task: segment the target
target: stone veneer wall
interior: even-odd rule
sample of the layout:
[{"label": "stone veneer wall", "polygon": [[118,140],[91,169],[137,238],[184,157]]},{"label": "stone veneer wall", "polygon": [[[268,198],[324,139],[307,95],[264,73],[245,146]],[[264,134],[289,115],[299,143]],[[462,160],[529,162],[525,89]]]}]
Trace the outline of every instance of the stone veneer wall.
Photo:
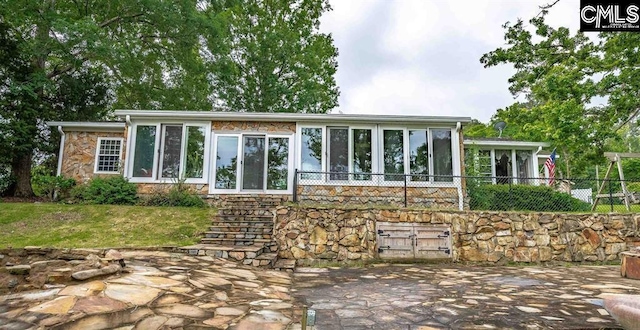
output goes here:
[{"label": "stone veneer wall", "polygon": [[253,132],[276,133],[295,133],[296,129],[296,122],[257,122],[235,121],[212,121],[212,131],[236,131]]},{"label": "stone veneer wall", "polygon": [[[317,185],[299,184],[297,190],[299,202],[315,202],[365,204],[370,203],[380,205],[393,205],[404,206],[404,187],[374,186],[323,185]],[[407,205],[432,208],[453,209],[459,209],[459,200],[458,189],[453,187],[407,187]]]},{"label": "stone veneer wall", "polygon": [[[66,177],[75,179],[79,183],[83,183],[98,175],[94,173],[95,160],[98,137],[107,137],[124,138],[123,147],[123,161],[125,156],[126,138],[124,132],[84,132],[71,131],[65,133],[65,139],[62,164],[61,175]],[[111,174],[99,174],[102,176]]]},{"label": "stone veneer wall", "polygon": [[281,206],[276,210],[274,238],[279,246],[279,258],[296,259],[300,263],[305,259],[355,260],[377,258],[375,225],[376,221],[393,222],[412,222],[428,224],[449,225],[452,232],[453,261],[494,262],[587,261],[605,261],[618,260],[620,252],[627,251],[627,246],[640,239],[640,214],[566,214],[544,213],[487,212],[415,210],[407,209],[344,209],[313,207]]}]

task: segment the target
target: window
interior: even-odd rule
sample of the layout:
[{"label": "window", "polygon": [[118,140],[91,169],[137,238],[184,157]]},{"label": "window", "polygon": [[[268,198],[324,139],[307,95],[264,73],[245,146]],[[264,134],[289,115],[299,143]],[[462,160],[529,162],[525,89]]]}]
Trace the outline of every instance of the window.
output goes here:
[{"label": "window", "polygon": [[[352,171],[355,173],[372,173],[372,129],[353,129],[352,132],[353,150]],[[363,174],[355,174],[353,178],[355,180],[371,180],[371,175]]]},{"label": "window", "polygon": [[122,144],[123,139],[115,138],[98,138],[98,144],[96,156],[96,163],[94,171],[96,173],[119,173]]},{"label": "window", "polygon": [[451,129],[432,129],[433,143],[433,163],[434,181],[443,182],[453,182],[452,146]]},{"label": "window", "polygon": [[[301,171],[322,172],[322,128],[302,128],[301,131]],[[319,179],[321,174],[316,174],[304,173],[301,179]]]},{"label": "window", "polygon": [[288,184],[289,150],[289,138],[269,137],[268,139],[269,143],[268,156],[267,190],[288,190]]},{"label": "window", "polygon": [[[404,173],[404,151],[403,130],[383,130],[383,151],[384,181],[402,181]],[[392,175],[394,174],[403,174],[401,175]]]},{"label": "window", "polygon": [[237,171],[238,149],[238,137],[234,136],[217,136],[216,159],[216,172],[215,189],[236,189],[237,183]]},{"label": "window", "polygon": [[207,131],[205,124],[180,124],[135,125],[133,132],[133,162],[130,172],[132,178],[146,179],[146,181],[164,179],[178,179],[195,180],[202,183],[206,180],[205,175],[206,158],[205,151]]},{"label": "window", "polygon": [[409,147],[410,151],[409,158],[409,165],[411,177],[411,181],[429,181],[429,162],[428,137],[427,130],[409,130]]},{"label": "window", "polygon": [[511,183],[512,179],[512,169],[511,154],[511,150],[495,150],[495,173],[497,178],[496,182],[499,184],[506,184]]},{"label": "window", "polygon": [[151,178],[153,174],[153,169],[155,149],[156,133],[156,126],[150,126],[140,125],[136,127],[135,138],[134,155],[133,160],[134,158],[132,173],[132,177],[147,178]]},{"label": "window", "polygon": [[528,180],[531,176],[530,170],[532,154],[531,151],[521,150],[516,150],[516,157],[517,175],[518,183],[524,184],[528,184],[530,180]]},{"label": "window", "polygon": [[328,167],[330,172],[329,179],[332,180],[348,180],[348,174],[338,174],[341,173],[347,173],[349,170],[349,164],[348,157],[349,153],[348,132],[348,128],[328,128],[329,136],[329,147],[328,145],[329,161]]}]

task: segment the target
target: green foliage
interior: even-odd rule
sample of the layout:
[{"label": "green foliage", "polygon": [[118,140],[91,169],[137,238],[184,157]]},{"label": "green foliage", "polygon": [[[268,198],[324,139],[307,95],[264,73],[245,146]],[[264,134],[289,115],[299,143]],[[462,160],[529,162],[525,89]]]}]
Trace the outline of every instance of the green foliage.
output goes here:
[{"label": "green foliage", "polygon": [[76,185],[76,181],[71,178],[65,178],[62,176],[56,176],[50,175],[43,171],[43,167],[39,166],[32,171],[32,185],[36,196],[46,197],[52,201],[60,198],[64,198],[68,196],[71,189]]},{"label": "green foliage", "polygon": [[138,201],[136,184],[130,182],[126,179],[119,175],[106,178],[97,177],[90,180],[87,184],[76,186],[71,192],[71,198],[87,204],[104,204],[133,205]]},{"label": "green foliage", "polygon": [[520,99],[510,106],[497,111],[493,120],[503,120],[516,129],[510,137],[519,139],[551,142],[552,147],[556,147],[561,157],[557,165],[566,178],[585,174],[587,168],[603,163],[603,152],[608,151],[608,142],[621,139],[620,130],[629,123],[635,121],[640,110],[640,99],[637,94],[640,89],[640,50],[637,46],[640,41],[640,35],[632,33],[602,33],[596,43],[581,32],[571,33],[567,27],[553,28],[544,21],[550,6],[526,24],[521,20],[504,23],[506,47],[501,47],[483,55],[480,61],[486,68],[509,63],[517,71],[509,80],[509,90]]},{"label": "green foliage", "polygon": [[209,205],[188,186],[181,182],[173,184],[167,191],[159,191],[155,192],[149,196],[142,199],[139,204],[146,206],[174,206],[187,207],[205,207]]},{"label": "green foliage", "polygon": [[567,212],[586,211],[590,211],[590,205],[565,193],[556,191],[547,186],[515,185],[498,185],[477,183],[468,185],[468,192],[471,210],[513,211]]},{"label": "green foliage", "polygon": [[224,12],[226,29],[219,35],[206,36],[208,50],[219,55],[210,65],[214,73],[213,87],[221,101],[220,109],[228,111],[324,113],[337,106],[339,92],[334,77],[337,67],[337,50],[334,46],[331,35],[319,32],[320,16],[331,9],[328,0],[281,0],[275,1],[241,0]]}]

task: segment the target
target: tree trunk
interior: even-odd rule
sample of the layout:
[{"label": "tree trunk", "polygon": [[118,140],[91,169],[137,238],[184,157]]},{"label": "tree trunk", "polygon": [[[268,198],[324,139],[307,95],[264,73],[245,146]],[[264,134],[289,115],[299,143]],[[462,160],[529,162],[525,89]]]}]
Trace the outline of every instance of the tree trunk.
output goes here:
[{"label": "tree trunk", "polygon": [[31,153],[27,154],[16,155],[13,160],[12,165],[12,174],[15,178],[15,189],[13,193],[14,197],[30,197],[34,196],[31,184],[31,175],[32,157]]}]

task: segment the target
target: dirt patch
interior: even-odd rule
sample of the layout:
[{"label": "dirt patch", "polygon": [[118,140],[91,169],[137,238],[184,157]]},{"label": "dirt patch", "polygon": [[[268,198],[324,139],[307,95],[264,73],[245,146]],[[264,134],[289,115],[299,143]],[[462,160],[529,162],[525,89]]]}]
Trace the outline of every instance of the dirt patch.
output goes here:
[{"label": "dirt patch", "polygon": [[78,213],[74,212],[56,212],[54,213],[47,214],[42,217],[43,222],[44,221],[53,222],[64,222],[69,221],[80,220],[82,217],[82,215]]}]

